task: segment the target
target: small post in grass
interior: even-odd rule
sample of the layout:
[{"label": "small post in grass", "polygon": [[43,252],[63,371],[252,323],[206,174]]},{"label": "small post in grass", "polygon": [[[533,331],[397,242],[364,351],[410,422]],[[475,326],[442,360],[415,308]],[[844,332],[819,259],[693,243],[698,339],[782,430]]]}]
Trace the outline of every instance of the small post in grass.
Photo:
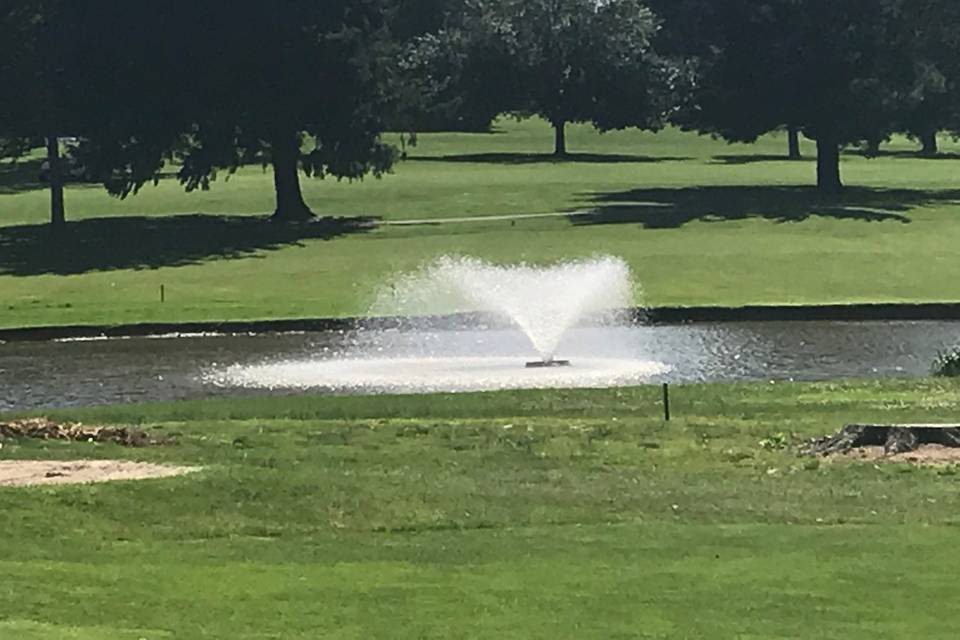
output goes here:
[{"label": "small post in grass", "polygon": [[165,287],[162,283],[160,286],[160,301],[161,303],[165,302]]},{"label": "small post in grass", "polygon": [[669,392],[669,388],[667,383],[662,383],[662,397],[664,416],[664,420],[669,423],[670,420],[670,413]]}]

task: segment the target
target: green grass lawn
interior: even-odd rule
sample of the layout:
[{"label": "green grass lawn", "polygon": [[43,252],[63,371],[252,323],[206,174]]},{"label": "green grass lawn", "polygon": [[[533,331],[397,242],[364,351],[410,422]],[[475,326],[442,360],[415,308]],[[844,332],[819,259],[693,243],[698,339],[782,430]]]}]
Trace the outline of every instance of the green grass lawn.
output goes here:
[{"label": "green grass lawn", "polygon": [[3,543],[0,548],[0,638],[93,640],[177,638],[519,638],[956,638],[960,625],[949,604],[960,562],[953,549],[960,517],[960,469],[811,460],[760,441],[797,443],[854,421],[954,421],[960,389],[953,380],[818,384],[756,384],[674,387],[674,422],[660,422],[656,388],[363,398],[306,397],[209,401],[64,411],[57,416],[136,425],[177,438],[175,445],[132,450],[105,444],[7,441],[0,458],[127,458],[205,466],[199,474],[182,478],[56,488],[0,489]]},{"label": "green grass lawn", "polygon": [[[67,192],[69,231],[55,243],[46,232],[47,193],[36,184],[31,166],[0,171],[0,326],[334,316],[363,314],[386,274],[411,269],[442,254],[470,254],[501,262],[546,262],[601,253],[623,256],[635,269],[641,303],[655,306],[960,300],[960,230],[957,145],[945,140],[942,159],[914,158],[915,144],[898,138],[875,160],[848,153],[842,167],[849,191],[838,199],[823,198],[810,188],[814,175],[812,144],[805,144],[806,162],[785,162],[785,137],[769,136],[752,145],[733,145],[673,130],[654,134],[631,131],[599,135],[587,127],[570,127],[571,159],[559,163],[545,155],[553,138],[543,122],[503,120],[492,134],[428,134],[391,176],[354,183],[304,179],[306,197],[318,213],[339,216],[371,216],[387,220],[587,211],[589,216],[364,229],[347,224],[285,230],[256,222],[246,214],[265,214],[272,209],[271,175],[253,167],[217,181],[211,191],[187,194],[170,178],[125,201],[111,200],[100,188],[78,185]],[[167,303],[159,304],[159,285],[166,285]]]}]

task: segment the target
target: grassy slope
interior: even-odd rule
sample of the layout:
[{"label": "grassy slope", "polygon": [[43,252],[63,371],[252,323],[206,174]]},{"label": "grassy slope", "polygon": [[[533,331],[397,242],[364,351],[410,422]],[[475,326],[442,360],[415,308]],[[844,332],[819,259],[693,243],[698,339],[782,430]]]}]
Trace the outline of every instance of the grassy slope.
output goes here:
[{"label": "grassy slope", "polygon": [[[528,155],[548,149],[551,134],[542,123],[505,121],[493,135],[424,134],[412,160],[401,164],[394,175],[357,184],[305,180],[307,198],[322,214],[373,215],[389,219],[597,210],[596,224],[573,224],[565,218],[386,229],[329,239],[267,238],[277,233],[255,230],[226,234],[168,214],[251,214],[271,210],[270,176],[249,168],[205,193],[186,194],[170,179],[124,202],[110,200],[98,189],[78,186],[68,192],[69,218],[76,220],[61,247],[52,248],[37,224],[45,220],[46,194],[8,176],[0,183],[0,222],[0,259],[0,301],[0,326],[341,315],[361,313],[386,273],[414,267],[443,253],[473,254],[500,261],[545,261],[608,252],[626,257],[642,282],[646,304],[657,305],[960,300],[960,262],[955,257],[960,231],[956,218],[955,159],[924,160],[895,154],[871,160],[849,155],[844,162],[845,181],[854,188],[841,201],[824,201],[805,188],[813,178],[812,161],[794,163],[778,160],[786,142],[775,135],[750,146],[731,145],[670,130],[656,135],[627,131],[601,136],[582,126],[571,128],[571,151],[594,155],[559,163]],[[903,152],[915,146],[901,139],[889,149]],[[167,304],[158,304],[159,284],[167,285]],[[146,217],[126,225],[132,215]]]},{"label": "grassy slope", "polygon": [[952,638],[960,632],[960,621],[941,606],[960,567],[952,548],[960,503],[956,470],[804,461],[785,451],[765,451],[757,441],[781,432],[793,443],[853,420],[940,420],[953,418],[960,394],[951,381],[692,386],[674,390],[675,421],[666,426],[657,419],[656,388],[419,397],[255,399],[80,410],[60,414],[86,420],[137,423],[180,437],[176,446],[135,450],[92,444],[6,443],[1,457],[126,457],[207,465],[198,477],[66,488],[0,489],[4,544],[0,548],[0,637],[94,640],[138,638],[725,638]]}]

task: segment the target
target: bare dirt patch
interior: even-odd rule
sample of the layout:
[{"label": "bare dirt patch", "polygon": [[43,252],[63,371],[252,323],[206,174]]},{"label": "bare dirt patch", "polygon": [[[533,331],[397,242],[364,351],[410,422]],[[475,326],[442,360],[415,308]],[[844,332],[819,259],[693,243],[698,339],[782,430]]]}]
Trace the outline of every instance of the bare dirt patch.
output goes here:
[{"label": "bare dirt patch", "polygon": [[835,458],[867,461],[872,462],[907,463],[926,465],[943,465],[960,463],[960,448],[951,447],[934,444],[925,444],[912,451],[893,454],[886,453],[883,446],[868,446],[851,449],[843,453],[830,456]]},{"label": "bare dirt patch", "polygon": [[801,455],[816,456],[832,459],[895,463],[908,463],[922,465],[945,465],[960,464],[960,424],[848,424],[835,434],[814,439],[801,446],[799,451]]},{"label": "bare dirt patch", "polygon": [[176,476],[198,471],[199,467],[176,466],[162,465],[150,463],[118,460],[83,460],[61,461],[17,460],[0,460],[0,487],[19,486],[76,484],[124,480],[138,480]]}]

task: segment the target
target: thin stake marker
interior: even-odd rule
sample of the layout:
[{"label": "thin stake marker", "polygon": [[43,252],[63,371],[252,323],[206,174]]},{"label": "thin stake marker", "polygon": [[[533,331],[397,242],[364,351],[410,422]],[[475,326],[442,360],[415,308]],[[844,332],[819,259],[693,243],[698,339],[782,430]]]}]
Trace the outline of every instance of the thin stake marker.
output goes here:
[{"label": "thin stake marker", "polygon": [[662,399],[664,415],[664,420],[669,423],[670,420],[670,409],[669,392],[669,388],[667,383],[662,383]]}]

